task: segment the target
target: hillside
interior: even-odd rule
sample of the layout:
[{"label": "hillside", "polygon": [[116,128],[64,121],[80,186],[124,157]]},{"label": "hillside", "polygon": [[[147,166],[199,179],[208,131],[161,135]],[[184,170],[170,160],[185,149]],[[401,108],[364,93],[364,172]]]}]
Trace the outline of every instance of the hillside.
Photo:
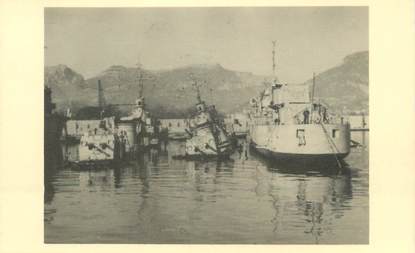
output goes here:
[{"label": "hillside", "polygon": [[87,103],[88,103],[88,97],[83,91],[86,87],[86,83],[83,76],[65,65],[59,65],[55,66],[51,66],[45,67],[44,72],[44,85],[49,86],[52,90],[52,98],[54,103],[56,103],[58,111],[60,111],[69,107],[75,109]]},{"label": "hillside", "polygon": [[[315,95],[316,99],[320,99],[328,104],[333,109],[338,112],[349,113],[357,111],[363,111],[368,112],[368,95],[369,91],[368,74],[368,51],[363,52],[358,52],[345,57],[342,64],[318,74],[315,79]],[[310,85],[310,92],[312,85],[312,78],[305,83]]]},{"label": "hillside", "polygon": [[[159,116],[164,117],[181,116],[193,106],[196,101],[195,91],[192,87],[192,78],[204,84],[201,88],[202,96],[209,104],[215,104],[219,111],[226,113],[237,111],[246,106],[249,99],[256,95],[264,88],[263,82],[267,77],[245,72],[238,72],[226,69],[218,64],[213,65],[192,65],[165,71],[151,71],[139,68],[132,68],[116,65],[110,67],[95,77],[86,80],[79,74],[65,65],[61,65],[50,67],[45,67],[45,85],[51,86],[53,93],[53,99],[60,111],[70,106],[74,111],[83,106],[97,106],[97,82],[101,80],[107,103],[116,104],[134,103],[139,91],[138,80],[140,73],[143,77],[144,92],[148,108]],[[316,98],[320,98],[338,111],[343,110],[349,111],[368,110],[368,52],[360,52],[345,57],[342,64],[316,75],[316,86],[315,90]],[[129,106],[122,106],[120,110],[129,111]],[[311,85],[313,80],[309,79],[306,83]]]},{"label": "hillside", "polygon": [[[110,67],[95,77],[85,80],[79,74],[65,66],[61,65],[59,73],[51,71],[54,67],[46,67],[45,72],[45,84],[52,88],[54,101],[59,105],[57,109],[62,109],[70,103],[85,106],[97,105],[97,82],[101,80],[107,102],[113,104],[134,103],[139,91],[138,80],[141,72],[143,79],[144,92],[148,108],[157,112],[160,116],[167,117],[168,114],[187,111],[196,101],[196,93],[192,86],[191,76],[202,83],[201,90],[202,96],[208,103],[215,104],[220,111],[229,112],[242,105],[254,94],[258,93],[261,88],[264,77],[246,73],[237,72],[225,69],[219,65],[193,65],[166,71],[151,71],[135,68],[129,68],[117,65]],[[77,78],[60,73],[62,72],[73,73]],[[128,107],[122,107],[123,110],[128,110]]]}]

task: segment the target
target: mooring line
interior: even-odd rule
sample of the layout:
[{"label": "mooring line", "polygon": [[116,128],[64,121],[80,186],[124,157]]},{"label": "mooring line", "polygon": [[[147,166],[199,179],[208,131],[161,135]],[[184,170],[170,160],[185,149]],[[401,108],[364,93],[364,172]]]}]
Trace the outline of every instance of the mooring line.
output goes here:
[{"label": "mooring line", "polygon": [[320,124],[322,127],[328,141],[330,147],[337,163],[337,164],[340,169],[344,169],[343,168],[340,161],[339,160],[337,156],[336,151],[338,152],[338,150],[334,143],[330,142],[333,140],[331,140],[329,135],[328,135],[327,131],[322,123],[320,121]]}]

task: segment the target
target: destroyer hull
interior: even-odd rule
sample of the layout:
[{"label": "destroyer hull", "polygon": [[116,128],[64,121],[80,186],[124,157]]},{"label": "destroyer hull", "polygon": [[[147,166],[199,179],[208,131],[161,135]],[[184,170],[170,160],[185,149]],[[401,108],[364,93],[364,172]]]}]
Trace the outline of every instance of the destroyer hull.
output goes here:
[{"label": "destroyer hull", "polygon": [[342,159],[346,157],[350,151],[350,133],[348,125],[334,124],[321,125],[319,124],[310,124],[306,125],[280,125],[276,126],[268,125],[254,126],[251,131],[251,144],[260,154],[283,161],[321,162]]},{"label": "destroyer hull", "polygon": [[279,164],[290,165],[308,165],[312,166],[321,165],[326,165],[331,166],[329,165],[337,166],[337,162],[343,160],[349,153],[328,154],[301,154],[285,153],[281,153],[262,148],[259,148],[252,144],[253,149],[259,154],[265,158],[269,158],[273,161]]},{"label": "destroyer hull", "polygon": [[191,161],[204,161],[209,160],[207,161],[216,160],[225,160],[229,159],[231,152],[227,152],[229,153],[215,154],[203,154],[203,155],[199,153],[197,154],[187,154],[187,153],[183,155],[174,155],[173,158],[174,159],[186,160]]},{"label": "destroyer hull", "polygon": [[[186,141],[186,155],[190,157],[201,156],[229,156],[232,152],[233,151],[231,143],[229,141],[220,144],[219,149],[213,141],[201,141],[198,139],[191,139]],[[213,137],[212,139],[209,140],[213,140]]]},{"label": "destroyer hull", "polygon": [[232,153],[233,149],[232,144],[227,136],[222,132],[222,136],[216,143],[214,135],[209,127],[205,127],[197,130],[197,134],[186,141],[186,156],[190,157],[205,156],[205,157],[212,156],[228,156]]},{"label": "destroyer hull", "polygon": [[114,135],[112,134],[100,134],[98,135],[85,135],[81,138],[79,147],[79,158],[77,162],[80,163],[101,162],[105,162],[110,161],[115,159],[115,155],[118,143]]}]

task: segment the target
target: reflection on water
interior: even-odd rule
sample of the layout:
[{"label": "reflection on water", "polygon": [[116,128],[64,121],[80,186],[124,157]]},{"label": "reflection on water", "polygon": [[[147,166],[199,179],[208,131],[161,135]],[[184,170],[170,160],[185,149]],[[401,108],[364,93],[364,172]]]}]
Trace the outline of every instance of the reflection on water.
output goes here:
[{"label": "reflection on water", "polygon": [[[90,171],[76,171],[69,168],[61,169],[45,178],[45,242],[50,243],[241,243],[287,244],[310,243],[368,243],[368,148],[355,148],[346,160],[347,166],[342,170],[335,168],[327,169],[296,167],[281,167],[251,153],[246,160],[235,153],[229,161],[191,161],[173,160],[172,156],[183,152],[183,143],[170,141],[167,150],[145,155],[130,163],[116,168],[106,168]],[[64,150],[76,154],[75,148],[67,146]],[[357,134],[353,140],[362,142]],[[367,146],[368,136],[363,136]]]}]

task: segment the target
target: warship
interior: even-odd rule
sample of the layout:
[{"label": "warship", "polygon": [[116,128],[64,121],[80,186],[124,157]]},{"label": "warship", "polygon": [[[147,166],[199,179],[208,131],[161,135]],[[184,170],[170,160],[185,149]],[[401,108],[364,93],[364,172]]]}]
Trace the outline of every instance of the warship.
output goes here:
[{"label": "warship", "polygon": [[199,86],[195,81],[193,85],[196,89],[197,99],[196,108],[196,112],[193,117],[189,120],[189,126],[186,130],[189,136],[185,144],[185,157],[189,158],[210,157],[228,157],[234,150],[234,148],[223,123],[220,119],[214,105],[209,106],[202,100],[200,92]]},{"label": "warship", "polygon": [[350,152],[350,125],[335,115],[330,113],[328,107],[319,101],[315,101],[314,96],[315,78],[313,74],[313,88],[310,96],[309,86],[305,85],[291,85],[279,83],[275,73],[275,43],[274,41],[273,58],[273,72],[274,76],[272,81],[266,84],[267,88],[261,93],[259,97],[253,98],[250,102],[251,105],[249,134],[250,142],[254,149],[261,154],[275,159],[282,162],[286,161],[323,162],[334,161],[341,168],[341,159],[345,158]]},{"label": "warship", "polygon": [[[145,110],[145,106],[143,92],[143,77],[140,72],[139,79],[139,94],[134,104],[112,104],[112,106],[133,106],[133,108],[128,116],[118,118],[112,117],[102,118],[98,127],[82,134],[79,147],[79,158],[75,163],[82,164],[91,164],[95,163],[120,161],[133,158],[135,154],[144,152],[149,148],[159,148],[159,134],[157,120],[150,117],[150,113]],[[100,79],[98,81],[99,91],[101,91],[99,95],[100,107],[103,107],[103,96]]]},{"label": "warship", "polygon": [[123,117],[116,121],[117,130],[120,136],[125,136],[125,140],[124,140],[127,153],[141,152],[149,148],[157,148],[159,145],[159,126],[158,121],[150,116],[149,112],[145,111],[145,107],[144,98],[140,95],[137,99],[134,108],[129,116]]},{"label": "warship", "polygon": [[79,159],[75,162],[79,164],[86,163],[95,163],[119,161],[131,158],[138,153],[144,152],[149,148],[156,148],[159,146],[158,135],[156,120],[152,119],[144,109],[144,98],[140,97],[136,101],[135,105],[129,116],[119,118],[109,117],[101,119],[99,127],[89,130],[82,134],[79,147]]},{"label": "warship", "polygon": [[92,129],[83,133],[80,140],[79,149],[79,156],[75,163],[81,165],[86,165],[92,163],[104,163],[113,161],[117,158],[116,155],[120,147],[118,142],[119,140],[115,134],[114,123],[114,116],[109,118],[103,118],[100,122],[99,127]]}]

